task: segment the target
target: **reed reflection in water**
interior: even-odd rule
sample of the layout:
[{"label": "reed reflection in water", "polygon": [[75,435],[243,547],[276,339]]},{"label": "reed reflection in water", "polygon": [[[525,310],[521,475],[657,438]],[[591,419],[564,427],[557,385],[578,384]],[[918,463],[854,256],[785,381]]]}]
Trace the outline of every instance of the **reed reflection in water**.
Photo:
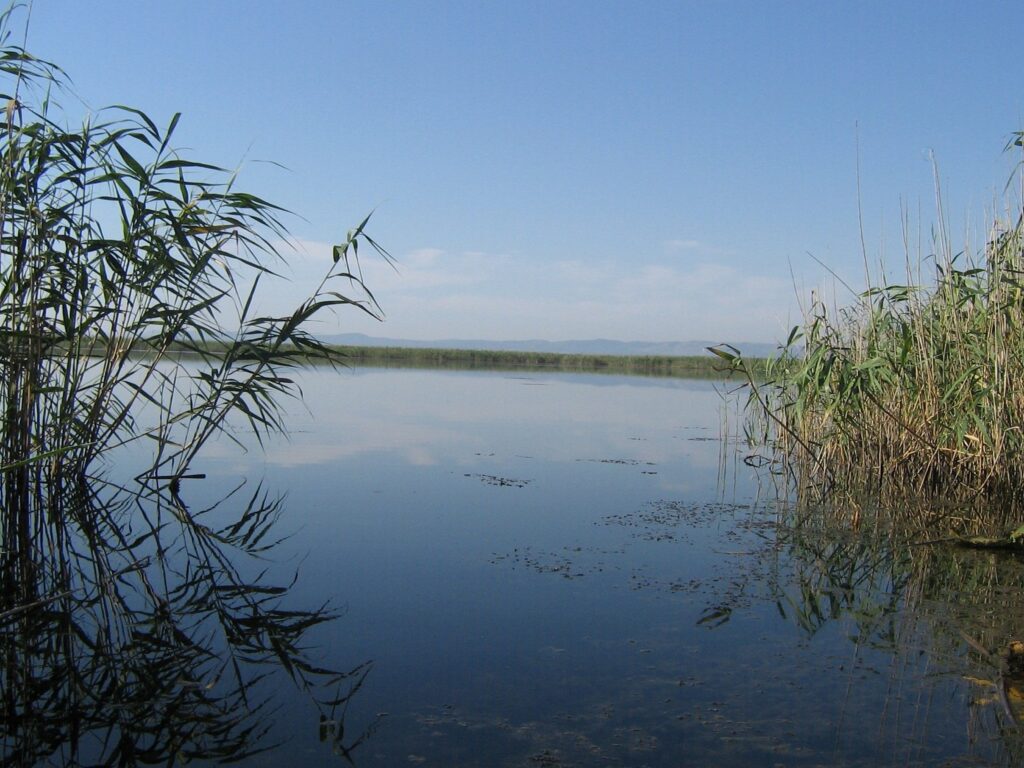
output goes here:
[{"label": "reed reflection in water", "polygon": [[[826,507],[815,509],[785,507],[771,539],[756,556],[744,580],[722,603],[727,610],[747,586],[757,589],[808,646],[844,644],[847,652],[800,694],[819,700],[830,700],[836,714],[822,740],[830,740],[835,764],[948,765],[1014,766],[1024,764],[1024,648],[1018,640],[1024,632],[1024,559],[1012,551],[985,551],[961,546],[954,540],[930,540],[938,510],[901,516],[875,510],[865,512],[859,530],[848,527],[848,510]],[[816,729],[814,716],[803,720],[805,737]]]},{"label": "reed reflection in water", "polygon": [[[1019,765],[1024,761],[1017,700],[1024,685],[1003,651],[1022,632],[1024,564],[1017,556],[922,543],[928,532],[864,510],[854,531],[848,509],[796,510],[756,483],[737,445],[717,440],[718,395],[710,384],[561,376],[524,378],[474,373],[356,371],[343,381],[358,409],[337,409],[338,373],[324,370],[302,374],[309,411],[295,403],[289,441],[275,438],[240,460],[235,445],[211,444],[201,468],[209,478],[139,493],[98,481],[35,498],[27,547],[14,527],[4,529],[2,738],[7,764],[231,760],[278,766],[349,760],[362,768],[411,764],[478,766],[847,766]],[[221,491],[262,469],[268,487],[288,489],[288,510],[260,488],[244,484],[217,504]],[[375,659],[374,672],[316,661],[314,646],[344,659]],[[717,461],[725,455],[738,475],[722,489]],[[324,598],[347,608],[344,621],[330,621]],[[132,459],[117,459],[117,472],[130,475]],[[289,747],[256,756],[286,738]]]},{"label": "reed reflection in water", "polygon": [[241,485],[216,504],[192,510],[186,502],[189,479],[181,486],[129,490],[100,481],[69,482],[61,487],[36,486],[29,515],[3,516],[3,547],[0,558],[0,732],[4,765],[63,764],[116,765],[201,760],[241,760],[274,746],[274,688],[283,678],[291,681],[308,702],[310,733],[317,729],[335,753],[347,757],[373,732],[373,725],[354,735],[344,730],[347,705],[364,681],[369,664],[338,671],[318,664],[304,642],[310,630],[335,618],[331,607],[295,608],[287,603],[292,582],[276,583],[266,575],[281,503],[258,486],[254,491]]}]

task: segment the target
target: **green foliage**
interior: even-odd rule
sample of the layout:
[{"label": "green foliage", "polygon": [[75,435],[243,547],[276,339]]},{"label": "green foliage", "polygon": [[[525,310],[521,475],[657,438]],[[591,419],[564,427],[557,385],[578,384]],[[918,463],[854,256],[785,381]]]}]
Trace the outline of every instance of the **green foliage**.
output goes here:
[{"label": "green foliage", "polygon": [[[334,361],[337,355],[306,332],[312,318],[346,305],[376,316],[379,307],[359,277],[357,254],[362,243],[389,257],[366,232],[367,218],[349,232],[305,301],[281,318],[258,315],[256,291],[281,257],[277,249],[287,241],[282,208],[238,188],[234,172],[181,155],[172,147],[179,114],[162,126],[133,107],[113,106],[69,129],[56,116],[63,72],[8,42],[9,11],[0,17],[0,196],[0,738],[7,762],[124,765],[243,759],[264,748],[270,702],[263,678],[276,666],[311,697],[321,721],[336,724],[330,747],[345,756],[364,736],[344,735],[344,711],[369,666],[339,672],[310,661],[306,633],[333,617],[328,607],[297,611],[281,604],[289,589],[266,578],[265,561],[256,576],[244,575],[253,561],[266,559],[279,503],[258,489],[240,514],[190,509],[179,494],[202,445],[240,422],[260,436],[283,427],[279,398],[299,393],[289,373],[305,361]],[[104,478],[100,459],[125,446],[153,457],[137,484],[119,488]]]},{"label": "green foliage", "polygon": [[[501,370],[533,370],[695,378],[720,378],[729,372],[715,358],[708,356],[626,356],[505,351],[386,347],[337,347],[335,351],[349,363],[390,367],[408,367]],[[756,368],[762,361],[747,361]]]},{"label": "green foliage", "polygon": [[[768,446],[779,471],[792,471],[803,489],[868,491],[897,498],[918,497],[1015,504],[1024,499],[1024,354],[1024,211],[1017,201],[1002,220],[993,221],[984,249],[979,254],[953,253],[939,227],[930,264],[907,257],[907,282],[882,281],[860,294],[852,305],[835,311],[816,298],[776,358],[769,363],[765,382],[750,381],[747,435],[755,443]],[[738,371],[747,370],[739,352],[720,352]]]},{"label": "green foliage", "polygon": [[[280,207],[238,188],[234,172],[180,155],[172,146],[178,114],[162,128],[142,111],[119,106],[102,111],[77,128],[66,128],[53,117],[62,71],[8,44],[0,52],[0,102],[8,105],[0,125],[0,427],[0,468],[79,474],[110,447],[148,437],[158,446],[153,474],[181,476],[209,437],[221,431],[229,414],[240,415],[258,435],[282,427],[276,398],[296,392],[288,371],[306,359],[329,359],[332,354],[305,331],[312,317],[346,304],[375,315],[377,305],[351,264],[362,241],[383,253],[365,231],[368,219],[349,232],[308,299],[285,317],[256,316],[254,297],[261,278],[270,275],[286,237]],[[198,372],[187,374],[168,354],[171,349],[193,351],[201,360]],[[143,425],[136,416],[142,404],[156,414]]]}]

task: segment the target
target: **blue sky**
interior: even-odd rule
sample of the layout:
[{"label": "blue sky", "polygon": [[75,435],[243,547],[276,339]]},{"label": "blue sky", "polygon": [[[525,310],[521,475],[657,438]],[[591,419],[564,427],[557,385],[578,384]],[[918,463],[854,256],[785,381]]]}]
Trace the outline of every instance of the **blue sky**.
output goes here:
[{"label": "blue sky", "polygon": [[798,318],[797,299],[827,277],[810,253],[855,285],[863,283],[857,204],[858,143],[865,233],[870,260],[901,264],[900,205],[908,207],[925,241],[936,216],[931,154],[936,158],[954,240],[967,243],[1001,195],[1015,158],[1001,152],[1011,132],[1024,127],[1024,95],[1019,62],[1024,19],[1016,2],[436,2],[234,2],[34,0],[27,48],[67,69],[78,101],[65,98],[69,114],[118,102],[139,107],[159,121],[183,111],[178,140],[200,159],[242,167],[242,184],[299,214],[289,227],[303,246],[289,267],[294,283],[267,296],[267,309],[284,309],[327,263],[330,245],[373,208],[372,232],[399,260],[398,274],[378,264],[363,264],[388,318],[382,326],[343,312],[321,329],[409,337],[774,341]]}]

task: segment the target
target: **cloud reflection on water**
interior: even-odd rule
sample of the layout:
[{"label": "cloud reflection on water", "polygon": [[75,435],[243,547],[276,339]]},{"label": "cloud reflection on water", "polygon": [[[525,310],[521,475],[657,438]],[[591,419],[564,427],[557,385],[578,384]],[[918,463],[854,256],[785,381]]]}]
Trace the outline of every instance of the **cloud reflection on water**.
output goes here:
[{"label": "cloud reflection on water", "polygon": [[[690,381],[686,386],[635,386],[634,380],[610,381],[599,387],[578,386],[586,377],[531,375],[527,378],[494,373],[445,373],[408,370],[361,369],[336,371],[320,369],[303,374],[303,388],[308,408],[293,404],[288,419],[291,436],[268,443],[261,459],[269,466],[329,465],[354,457],[375,454],[413,466],[464,465],[475,463],[476,454],[497,452],[505,456],[526,456],[549,462],[630,458],[655,465],[683,459],[702,469],[715,470],[718,456],[691,441],[695,437],[717,439],[723,400],[716,384]],[[208,451],[207,458],[219,460],[231,455],[230,445]],[[427,384],[436,376],[445,376],[444,388]],[[657,435],[659,439],[637,438],[638,434]]]}]

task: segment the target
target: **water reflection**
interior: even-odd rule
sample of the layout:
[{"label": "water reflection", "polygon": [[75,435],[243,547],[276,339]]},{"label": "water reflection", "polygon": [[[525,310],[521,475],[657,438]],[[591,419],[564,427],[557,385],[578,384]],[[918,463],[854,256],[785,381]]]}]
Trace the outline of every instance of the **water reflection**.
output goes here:
[{"label": "water reflection", "polygon": [[494,374],[363,371],[345,381],[345,394],[359,409],[337,409],[338,379],[311,375],[304,383],[312,414],[298,414],[291,443],[267,447],[267,465],[305,512],[297,540],[318,583],[345,583],[357,646],[377,659],[373,681],[352,708],[391,711],[385,726],[359,756],[360,765],[566,766],[787,765],[1017,765],[1023,757],[1005,704],[1016,694],[1002,652],[1018,630],[1023,582],[1016,563],[981,553],[912,544],[928,537],[871,524],[865,513],[856,532],[839,509],[800,519],[768,489],[762,493],[752,472],[719,436],[721,396],[707,383],[639,385],[609,378],[594,387],[587,377],[534,377],[539,384]]},{"label": "water reflection", "polygon": [[[240,460],[235,450],[206,456],[208,479],[138,497],[102,484],[63,513],[68,522],[33,534],[40,552],[64,552],[52,568],[19,571],[4,559],[4,693],[26,679],[26,691],[2,713],[5,750],[30,761],[52,749],[67,763],[75,753],[114,762],[124,733],[152,755],[248,756],[247,764],[304,765],[322,763],[331,742],[361,768],[410,764],[480,766],[1019,765],[1024,759],[1015,719],[1022,683],[1005,649],[1024,633],[1023,563],[1011,556],[920,543],[936,535],[862,512],[856,531],[842,508],[799,514],[762,488],[733,446],[718,440],[721,398],[711,384],[602,378],[600,387],[584,376],[513,378],[500,374],[401,371],[311,372],[303,377],[308,406],[291,414],[292,436]],[[288,492],[289,520],[275,526],[280,504],[246,486],[220,504],[197,502],[256,469]],[[329,675],[302,650],[314,643],[347,658],[376,658],[371,683],[359,689],[365,667]],[[323,622],[323,610],[296,614],[284,602],[318,606],[327,594],[347,609],[343,622]],[[292,698],[272,681],[293,677],[318,699]],[[297,584],[261,558],[303,564]],[[251,757],[291,733],[294,748]],[[291,536],[264,553],[284,528]]]},{"label": "water reflection", "polygon": [[348,756],[373,730],[345,734],[344,721],[348,703],[363,683],[368,665],[338,671],[318,662],[305,646],[310,631],[334,618],[330,607],[294,608],[287,603],[292,581],[275,582],[268,574],[281,502],[260,489],[236,488],[217,503],[195,509],[185,502],[189,481],[184,489],[150,488],[134,491],[102,482],[66,482],[58,491],[39,485],[27,515],[4,514],[0,575],[0,732],[4,765],[62,764],[119,765],[245,759],[274,746],[274,691],[284,677],[306,694],[311,733],[319,720],[321,737],[339,755]]},{"label": "water reflection", "polygon": [[[784,514],[774,546],[762,552],[766,586],[781,616],[794,624],[808,641],[837,624],[852,650],[849,665],[886,679],[881,710],[874,712],[875,745],[909,764],[924,764],[943,756],[951,764],[1015,766],[1024,763],[1024,731],[1020,728],[1024,686],[1024,585],[1024,560],[1011,553],[982,551],[961,547],[950,541],[937,541],[924,516],[893,521],[891,515],[873,513],[855,532],[843,521],[842,510],[816,509],[813,514]],[[837,729],[837,743],[852,743],[861,722],[844,722]],[[858,686],[871,687],[857,675],[850,675],[845,696],[855,700]]]}]

